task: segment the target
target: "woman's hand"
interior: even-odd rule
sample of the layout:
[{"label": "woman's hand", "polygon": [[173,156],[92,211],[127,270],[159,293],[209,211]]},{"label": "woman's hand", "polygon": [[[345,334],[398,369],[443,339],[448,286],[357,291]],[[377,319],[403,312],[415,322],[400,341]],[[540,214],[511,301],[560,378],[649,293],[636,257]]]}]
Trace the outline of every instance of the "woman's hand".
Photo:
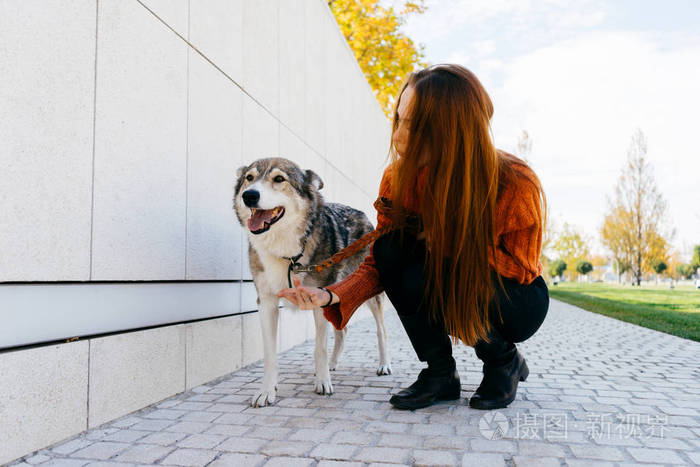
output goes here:
[{"label": "woman's hand", "polygon": [[[301,310],[307,310],[319,308],[329,302],[329,293],[319,288],[311,287],[301,287],[299,278],[293,278],[294,288],[289,288],[278,291],[278,297],[285,298],[298,306]],[[332,293],[332,303],[337,302],[336,295]]]}]

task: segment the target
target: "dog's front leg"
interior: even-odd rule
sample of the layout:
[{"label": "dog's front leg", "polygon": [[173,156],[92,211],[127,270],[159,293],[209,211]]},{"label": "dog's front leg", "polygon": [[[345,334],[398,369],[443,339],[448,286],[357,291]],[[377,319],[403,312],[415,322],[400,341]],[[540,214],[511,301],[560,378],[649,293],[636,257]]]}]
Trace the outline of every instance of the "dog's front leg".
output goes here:
[{"label": "dog's front leg", "polygon": [[251,404],[254,407],[260,407],[270,405],[275,402],[278,377],[277,350],[277,338],[279,313],[278,306],[279,299],[274,295],[260,295],[260,316],[264,350],[264,373],[263,382],[261,390],[252,397]]},{"label": "dog's front leg", "polygon": [[322,309],[318,308],[314,310],[314,317],[316,329],[315,354],[315,372],[314,391],[319,394],[332,394],[333,392],[329,368],[328,351],[327,338],[328,322],[323,315]]}]

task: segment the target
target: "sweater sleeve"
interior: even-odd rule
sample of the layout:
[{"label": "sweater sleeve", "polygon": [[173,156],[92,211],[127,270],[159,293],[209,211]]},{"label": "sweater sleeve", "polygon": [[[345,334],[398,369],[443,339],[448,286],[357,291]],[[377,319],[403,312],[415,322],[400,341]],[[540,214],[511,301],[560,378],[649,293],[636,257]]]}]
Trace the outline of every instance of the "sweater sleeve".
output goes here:
[{"label": "sweater sleeve", "polygon": [[[340,298],[339,302],[322,308],[324,316],[336,329],[340,330],[344,328],[359,306],[372,297],[382,292],[383,288],[380,281],[373,254],[374,242],[370,246],[370,253],[355,271],[344,279],[325,288],[336,294]],[[390,178],[390,171],[388,167],[384,172],[380,185],[379,196],[388,196],[390,192],[389,182]],[[377,212],[377,229],[389,224],[391,219]]]},{"label": "sweater sleeve", "polygon": [[383,288],[379,280],[379,276],[372,253],[373,245],[370,249],[370,254],[366,257],[361,265],[350,275],[341,281],[326,287],[338,296],[341,301],[323,308],[324,317],[333,324],[336,329],[340,330],[344,328],[359,306],[370,298],[382,292]]},{"label": "sweater sleeve", "polygon": [[541,251],[542,239],[542,215],[538,192],[526,183],[520,188],[509,193],[509,199],[504,200],[506,207],[504,222],[501,223],[502,229],[497,233],[496,246],[494,261],[497,272],[503,276],[517,280],[520,284],[529,284],[542,273],[542,266],[539,259]]}]

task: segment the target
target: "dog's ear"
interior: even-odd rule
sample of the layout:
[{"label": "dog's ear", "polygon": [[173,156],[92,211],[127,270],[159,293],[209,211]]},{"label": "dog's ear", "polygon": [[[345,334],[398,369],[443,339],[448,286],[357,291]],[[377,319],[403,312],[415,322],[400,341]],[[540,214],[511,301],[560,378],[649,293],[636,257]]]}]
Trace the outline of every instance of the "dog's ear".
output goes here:
[{"label": "dog's ear", "polygon": [[313,186],[317,190],[321,190],[324,185],[322,180],[316,173],[311,170],[306,170],[306,184]]},{"label": "dog's ear", "polygon": [[243,174],[247,168],[247,166],[242,166],[238,168],[236,174],[237,172],[237,178],[240,178]]}]

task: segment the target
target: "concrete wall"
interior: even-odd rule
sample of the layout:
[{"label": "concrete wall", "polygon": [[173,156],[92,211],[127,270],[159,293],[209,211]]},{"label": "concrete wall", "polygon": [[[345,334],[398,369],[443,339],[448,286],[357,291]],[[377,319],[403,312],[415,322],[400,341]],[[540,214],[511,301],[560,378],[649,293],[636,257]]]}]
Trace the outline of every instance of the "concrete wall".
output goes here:
[{"label": "concrete wall", "polygon": [[[376,216],[372,208],[389,140],[389,126],[326,5],[323,0],[7,0],[0,2],[0,312],[7,338],[0,359],[0,464],[251,363],[262,357],[252,278],[247,264],[247,239],[237,221],[231,203],[236,168],[263,156],[282,155],[321,175],[326,199],[363,209],[374,223]],[[156,283],[172,288],[212,284],[226,289],[203,302],[173,313],[145,289]],[[311,314],[282,310],[280,344],[287,348],[312,336]],[[121,300],[100,293],[98,287],[122,287]],[[78,336],[77,343],[45,343]],[[140,385],[123,385],[126,377],[140,379]],[[64,327],[46,335],[53,323],[62,323]],[[33,348],[11,348],[22,344],[39,344]]]}]

